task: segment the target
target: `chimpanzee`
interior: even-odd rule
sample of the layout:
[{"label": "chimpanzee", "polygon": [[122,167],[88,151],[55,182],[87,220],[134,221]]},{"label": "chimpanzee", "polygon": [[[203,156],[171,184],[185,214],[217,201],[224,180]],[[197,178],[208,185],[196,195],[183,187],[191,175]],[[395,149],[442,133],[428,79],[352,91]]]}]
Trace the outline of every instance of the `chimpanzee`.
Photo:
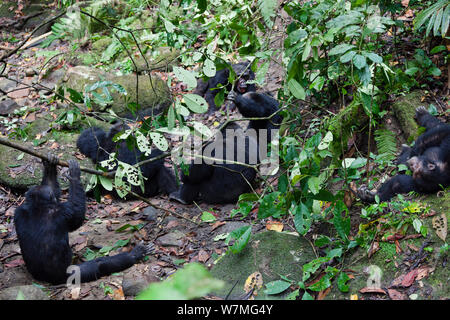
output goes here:
[{"label": "chimpanzee", "polygon": [[[25,202],[15,210],[14,221],[21,251],[27,269],[35,279],[56,284],[64,283],[70,275],[66,271],[72,262],[72,251],[69,244],[68,233],[77,230],[84,222],[86,208],[84,191],[80,181],[80,170],[78,162],[74,160],[69,160],[69,179],[70,183],[68,201],[60,202],[60,189],[57,179],[57,168],[58,158],[50,154],[47,161],[43,161],[44,171],[41,185],[32,187],[26,194]],[[104,276],[129,268],[150,253],[153,249],[152,245],[137,245],[132,251],[118,254],[114,256],[98,258],[78,265],[80,272],[80,282],[92,281]]]},{"label": "chimpanzee", "polygon": [[[206,82],[201,79],[198,81],[195,93],[204,97],[209,106],[209,113],[213,112],[217,109],[214,99],[220,89],[215,89],[220,85],[218,84],[225,85],[229,93],[232,88],[232,84],[228,82],[230,70],[226,68],[218,71],[215,75]],[[234,86],[234,92],[242,94],[248,92],[256,91],[256,87],[255,84],[247,84],[247,80],[255,80],[255,73],[250,68],[250,62],[242,62],[231,65],[236,74],[237,79]]]},{"label": "chimpanzee", "polygon": [[[121,122],[119,122],[112,126],[107,134],[100,128],[96,127],[88,128],[81,133],[77,141],[77,146],[81,153],[90,158],[95,164],[105,160],[109,159],[109,154],[115,152],[118,160],[133,165],[147,159],[139,149],[130,150],[127,145],[126,141],[114,142],[113,137],[120,132],[130,128]],[[154,196],[161,192],[165,194],[169,194],[177,189],[175,178],[172,172],[164,166],[164,159],[160,159],[155,161],[146,163],[140,166],[142,174],[146,179],[144,182],[144,196]],[[163,153],[158,149],[154,148],[151,152],[150,158],[157,157]],[[141,188],[133,186],[132,191],[138,194],[142,194]]]},{"label": "chimpanzee", "polygon": [[[241,194],[249,192],[256,177],[256,171],[253,167],[234,163],[227,160],[253,165],[260,162],[260,147],[262,143],[259,138],[260,131],[248,129],[277,129],[282,121],[281,116],[273,116],[272,121],[264,120],[252,120],[244,133],[237,125],[227,127],[220,133],[225,133],[226,129],[233,129],[233,136],[227,136],[221,141],[218,134],[215,141],[205,146],[201,151],[204,156],[211,150],[211,157],[226,160],[225,162],[214,161],[214,163],[206,163],[204,158],[201,163],[191,162],[188,175],[181,173],[182,186],[178,191],[171,194],[170,198],[186,204],[196,200],[200,200],[209,203],[235,203]],[[278,101],[268,95],[254,92],[249,92],[242,95],[231,95],[230,99],[234,100],[238,109],[243,115],[251,117],[268,117],[278,110]],[[225,154],[229,148],[232,154],[231,158]]]},{"label": "chimpanzee", "polygon": [[412,172],[412,176],[401,174],[395,176],[382,185],[376,192],[370,192],[364,184],[358,190],[358,196],[364,201],[369,202],[373,202],[377,194],[381,201],[387,201],[397,194],[413,191],[421,193],[431,193],[436,192],[450,185],[450,125],[442,122],[428,113],[428,111],[423,107],[416,108],[416,117],[418,124],[426,128],[426,132],[419,136],[413,147],[403,146],[402,151],[397,162],[399,164],[406,164]]}]

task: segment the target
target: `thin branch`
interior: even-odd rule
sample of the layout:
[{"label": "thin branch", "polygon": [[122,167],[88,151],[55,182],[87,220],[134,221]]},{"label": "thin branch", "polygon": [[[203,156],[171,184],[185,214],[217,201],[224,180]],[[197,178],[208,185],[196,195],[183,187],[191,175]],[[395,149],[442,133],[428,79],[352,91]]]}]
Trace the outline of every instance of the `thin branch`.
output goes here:
[{"label": "thin branch", "polygon": [[[39,158],[43,160],[50,161],[48,157],[28,148],[4,138],[0,138],[0,144],[3,145],[13,148],[31,155]],[[101,171],[99,171],[84,167],[81,167],[80,170],[89,173],[106,177],[109,177],[110,173]],[[69,166],[68,162],[59,160],[57,164],[57,165],[65,167]]]}]

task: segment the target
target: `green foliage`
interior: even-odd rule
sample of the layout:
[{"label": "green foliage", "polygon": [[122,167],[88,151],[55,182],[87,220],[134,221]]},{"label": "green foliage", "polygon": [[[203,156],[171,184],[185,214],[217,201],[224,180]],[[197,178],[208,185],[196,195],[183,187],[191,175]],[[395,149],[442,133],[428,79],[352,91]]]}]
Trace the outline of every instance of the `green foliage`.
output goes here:
[{"label": "green foliage", "polygon": [[225,244],[228,245],[232,239],[235,239],[234,244],[229,247],[229,251],[230,251],[234,254],[236,254],[242,251],[246,246],[250,239],[251,233],[251,226],[246,226],[239,228],[232,231],[228,236],[225,241]]},{"label": "green foliage", "polygon": [[440,36],[444,38],[447,33],[450,22],[450,0],[439,0],[426,9],[420,12],[416,17],[414,21],[414,28],[417,30],[421,28],[424,24],[426,27],[425,35],[427,38],[432,30],[434,36]]},{"label": "green foliage", "polygon": [[359,93],[365,93],[375,81],[373,72],[377,66],[387,72],[391,72],[388,66],[383,63],[383,59],[377,50],[382,48],[377,44],[381,36],[394,22],[389,18],[380,15],[376,6],[365,5],[361,6],[355,3],[340,1],[322,0],[313,2],[301,3],[296,1],[290,2],[285,8],[286,12],[294,19],[287,29],[288,36],[285,42],[285,56],[289,57],[287,68],[288,76],[286,80],[287,88],[296,98],[303,99],[309,95],[316,95],[327,99],[341,93],[334,91],[336,87],[342,88],[342,92],[346,92],[347,88],[356,87]]},{"label": "green foliage", "polygon": [[184,268],[179,270],[165,281],[150,284],[150,286],[139,294],[136,298],[138,300],[182,300],[200,298],[214,290],[217,290],[223,287],[223,281],[211,277],[207,269],[202,265],[198,263],[191,263],[184,266]]},{"label": "green foliage", "polygon": [[384,129],[379,129],[375,131],[375,140],[377,144],[378,154],[379,160],[380,158],[384,161],[391,161],[396,158],[397,150],[397,139],[396,135],[392,131]]}]

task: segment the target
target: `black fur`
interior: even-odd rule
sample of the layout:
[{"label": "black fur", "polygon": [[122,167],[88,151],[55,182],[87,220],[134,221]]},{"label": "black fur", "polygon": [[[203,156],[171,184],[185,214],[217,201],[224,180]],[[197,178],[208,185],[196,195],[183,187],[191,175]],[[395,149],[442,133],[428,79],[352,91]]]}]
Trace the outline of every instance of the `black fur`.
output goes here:
[{"label": "black fur", "polygon": [[[226,68],[221,70],[217,71],[216,75],[205,82],[201,79],[198,81],[195,93],[204,97],[209,106],[209,113],[214,112],[217,108],[214,99],[220,89],[215,89],[220,85],[226,85],[227,92],[230,92],[232,88],[232,84],[228,82],[229,74],[230,70]],[[250,69],[249,62],[241,62],[233,65],[231,65],[237,76],[234,87],[234,92],[241,94],[256,91],[256,87],[255,84],[247,84],[247,80],[255,80],[255,73]]]},{"label": "black fur", "polygon": [[[190,163],[189,175],[181,174],[182,186],[177,192],[172,193],[170,197],[183,203],[190,203],[196,200],[212,203],[235,203],[241,194],[249,192],[256,177],[256,170],[248,166],[232,163],[218,163],[217,161],[212,164],[204,163]],[[216,147],[221,147],[225,150],[234,146],[232,159],[227,157],[228,160],[254,165],[260,162],[259,153],[260,142],[259,137],[259,131],[255,130],[253,136],[239,131],[234,131],[235,135],[226,137],[222,141],[217,138],[203,148],[203,155],[212,149],[211,157],[222,159],[226,159],[226,150],[221,156],[217,154]],[[278,102],[268,95],[254,92],[250,92],[243,95],[232,95],[232,98],[243,115],[251,117],[264,117],[272,114],[278,110]],[[279,115],[271,120],[257,120],[251,121],[247,129],[247,133],[252,129],[278,129],[282,119]],[[226,129],[239,130],[238,126],[231,126],[221,131],[226,134]],[[244,140],[240,146],[237,141],[244,136]]]},{"label": "black fur", "polygon": [[[72,262],[72,252],[68,239],[68,232],[74,231],[80,227],[84,221],[86,208],[84,191],[80,181],[80,169],[78,163],[74,160],[69,160],[70,185],[68,201],[60,202],[59,198],[61,193],[57,179],[56,156],[49,155],[50,162],[44,161],[44,175],[41,185],[32,187],[26,194],[26,201],[16,209],[14,219],[16,231],[18,237],[22,255],[28,270],[35,279],[56,284],[64,283],[69,275],[65,272]],[[153,247],[138,245],[131,252],[123,253],[110,257],[103,257],[80,264],[81,282],[92,281],[115,272],[121,271],[131,266],[148,254]]]},{"label": "black fur", "polygon": [[406,164],[412,172],[412,176],[400,174],[392,178],[385,183],[375,192],[369,191],[365,185],[361,186],[358,190],[358,196],[364,201],[373,202],[377,194],[381,201],[387,201],[397,194],[413,191],[421,193],[431,193],[436,192],[450,185],[450,125],[442,122],[428,113],[424,107],[419,107],[416,111],[416,118],[418,123],[426,128],[426,132],[419,136],[412,148],[404,146],[397,162],[399,164]]},{"label": "black fur", "polygon": [[[116,152],[117,160],[133,165],[147,159],[137,147],[132,152],[129,148],[124,140],[119,143],[113,141],[113,137],[118,133],[129,128],[128,126],[118,123],[112,127],[107,134],[100,128],[95,127],[84,130],[80,135],[77,141],[77,146],[81,153],[92,159],[93,163],[97,163],[109,159],[109,153]],[[169,194],[177,189],[175,178],[172,172],[164,166],[164,159],[155,161],[144,164],[140,167],[143,176],[147,178],[144,182],[145,191],[144,196],[154,196],[161,192],[165,194]],[[163,153],[158,149],[154,148],[151,153],[150,158],[157,157]],[[132,191],[139,194],[143,194],[140,187],[133,186]]]}]

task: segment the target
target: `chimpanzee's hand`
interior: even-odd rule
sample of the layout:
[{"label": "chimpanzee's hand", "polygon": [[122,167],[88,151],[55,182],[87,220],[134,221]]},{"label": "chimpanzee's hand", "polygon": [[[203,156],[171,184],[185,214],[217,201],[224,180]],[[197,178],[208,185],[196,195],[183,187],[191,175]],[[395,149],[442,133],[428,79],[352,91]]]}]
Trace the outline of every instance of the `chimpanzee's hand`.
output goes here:
[{"label": "chimpanzee's hand", "polygon": [[231,90],[227,96],[226,100],[234,102],[238,94],[238,93],[233,90],[232,91]]},{"label": "chimpanzee's hand", "polygon": [[43,159],[42,161],[45,167],[46,166],[56,166],[58,164],[59,160],[58,156],[50,152],[49,152],[47,156],[47,159]]},{"label": "chimpanzee's hand", "polygon": [[376,193],[369,190],[367,186],[363,184],[357,190],[357,195],[362,201],[367,202],[373,202],[375,198]]},{"label": "chimpanzee's hand", "polygon": [[137,261],[142,259],[146,256],[154,253],[155,251],[155,247],[153,243],[146,244],[145,245],[143,241],[140,241],[142,242],[135,246],[131,252],[131,254],[135,257]]},{"label": "chimpanzee's hand", "polygon": [[79,164],[76,160],[70,159],[72,160],[68,160],[69,168],[69,179],[80,179],[80,168]]}]

